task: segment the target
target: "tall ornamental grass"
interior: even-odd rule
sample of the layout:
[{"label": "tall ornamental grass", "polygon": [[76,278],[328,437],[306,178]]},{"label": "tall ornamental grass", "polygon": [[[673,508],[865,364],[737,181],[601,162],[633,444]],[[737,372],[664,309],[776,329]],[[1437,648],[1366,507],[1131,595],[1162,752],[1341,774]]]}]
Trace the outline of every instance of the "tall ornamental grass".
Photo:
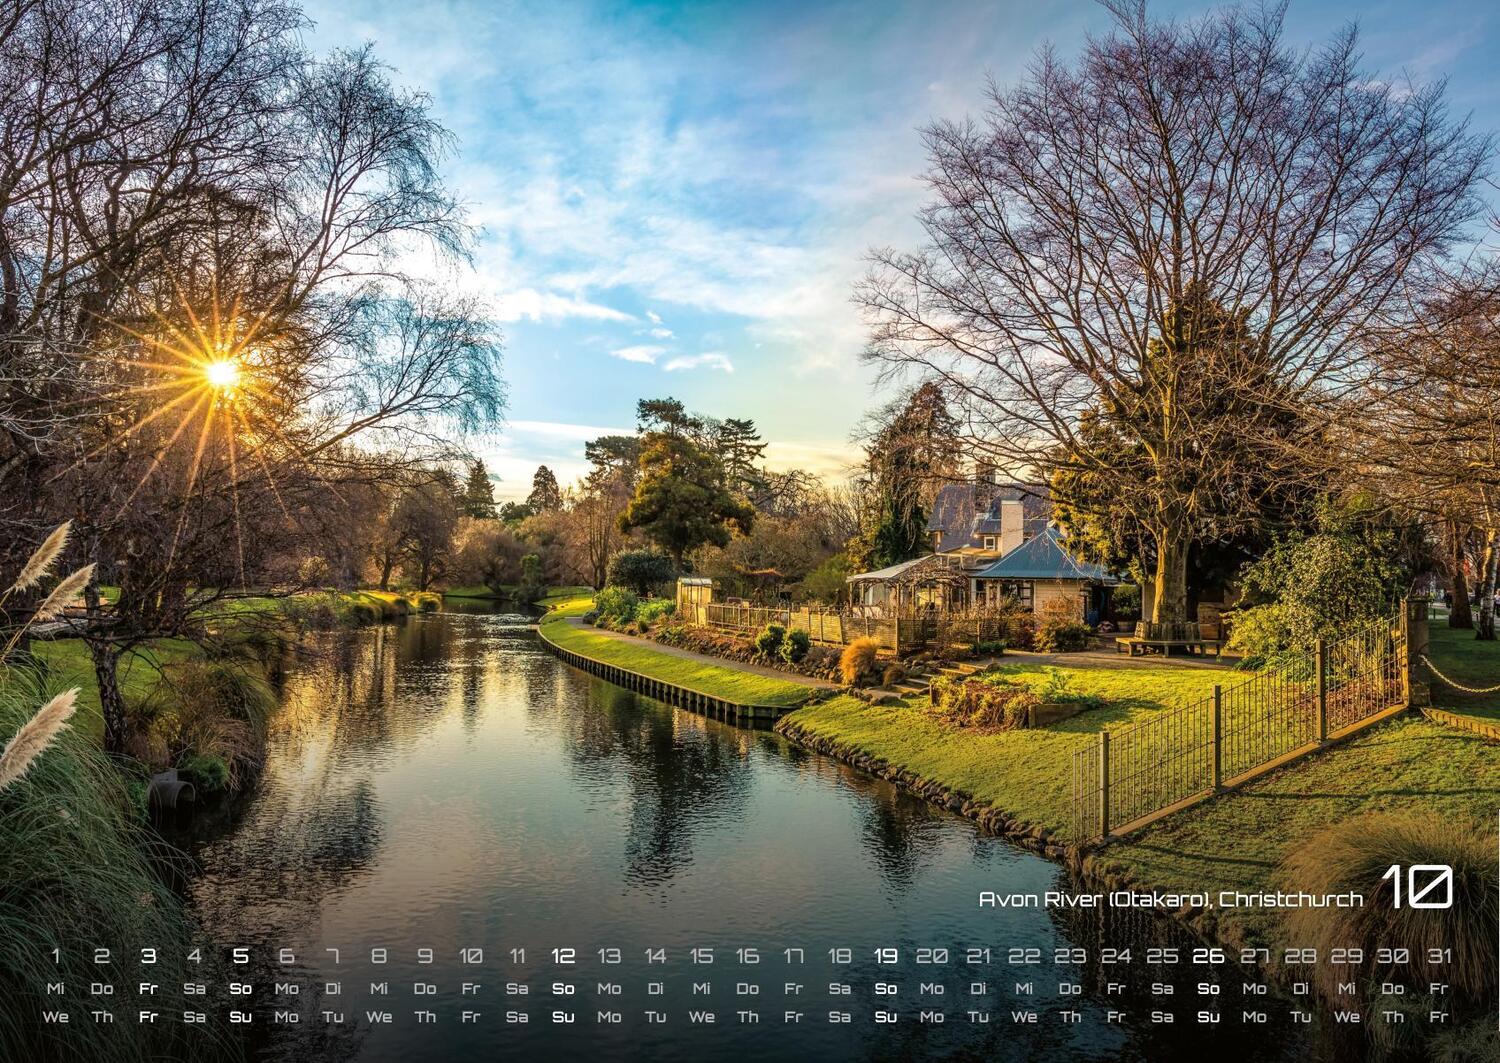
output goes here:
[{"label": "tall ornamental grass", "polygon": [[[105,1063],[156,1057],[214,1056],[224,1046],[176,1022],[148,1025],[133,1021],[138,1009],[181,1013],[180,978],[161,977],[157,996],[139,997],[139,948],[148,944],[161,950],[163,966],[179,964],[194,943],[182,903],[164,884],[152,863],[172,858],[132,809],[121,774],[89,739],[63,721],[54,728],[59,697],[26,668],[11,668],[0,686],[0,739],[11,745],[40,723],[50,730],[45,744],[28,743],[32,754],[22,773],[8,769],[0,797],[0,1001],[0,1060],[88,1059]],[[115,1024],[96,1024],[87,1013],[99,1003],[87,994],[92,981],[113,983]],[[64,1028],[41,1022],[43,1010],[68,1010],[73,1020]],[[111,948],[114,963],[102,967],[93,963],[95,948]],[[46,985],[62,982],[64,994],[47,994]]]},{"label": "tall ornamental grass", "polygon": [[[1315,894],[1355,891],[1365,896],[1363,908],[1294,909],[1284,919],[1287,941],[1318,948],[1321,958],[1336,948],[1363,947],[1366,964],[1358,969],[1375,990],[1384,981],[1425,988],[1432,981],[1448,984],[1452,995],[1472,1007],[1491,1007],[1496,993],[1496,941],[1500,939],[1500,922],[1496,910],[1496,859],[1492,841],[1481,825],[1408,813],[1376,813],[1340,822],[1310,839],[1283,862],[1283,887]],[[1453,906],[1446,908],[1412,908],[1406,895],[1405,869],[1414,865],[1447,865],[1453,869]],[[1326,964],[1320,966],[1321,987],[1331,998],[1336,996],[1336,983],[1349,977],[1345,970]],[[1392,864],[1402,867],[1402,906],[1394,905],[1392,882],[1385,876]],[[1388,954],[1384,963],[1380,949],[1394,946],[1405,948],[1406,954]],[[1433,963],[1434,949],[1444,962]]]}]

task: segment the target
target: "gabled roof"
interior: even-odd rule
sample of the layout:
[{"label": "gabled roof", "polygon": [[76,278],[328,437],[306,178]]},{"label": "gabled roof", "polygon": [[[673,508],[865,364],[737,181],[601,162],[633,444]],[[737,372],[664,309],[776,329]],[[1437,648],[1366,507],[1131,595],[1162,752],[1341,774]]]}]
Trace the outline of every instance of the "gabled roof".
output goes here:
[{"label": "gabled roof", "polygon": [[927,533],[940,533],[933,548],[940,553],[979,543],[982,536],[1000,534],[1000,502],[1005,501],[1021,501],[1024,527],[1028,533],[1039,533],[1050,516],[1050,501],[1046,485],[1008,484],[963,481],[945,484],[935,496],[926,526]]},{"label": "gabled roof", "polygon": [[1109,583],[1119,582],[1102,565],[1075,560],[1062,544],[1062,537],[1057,528],[1049,527],[986,568],[974,574],[975,579],[1071,579]]}]

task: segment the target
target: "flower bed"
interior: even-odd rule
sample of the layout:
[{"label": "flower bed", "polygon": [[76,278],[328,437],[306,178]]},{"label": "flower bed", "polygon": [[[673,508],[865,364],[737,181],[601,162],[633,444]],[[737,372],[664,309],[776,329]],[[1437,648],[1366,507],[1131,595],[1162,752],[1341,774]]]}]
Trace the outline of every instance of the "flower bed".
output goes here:
[{"label": "flower bed", "polygon": [[838,648],[812,644],[800,661],[792,662],[777,654],[761,655],[750,640],[738,636],[680,623],[659,627],[647,636],[668,645],[733,661],[771,666],[795,674],[838,681]]}]

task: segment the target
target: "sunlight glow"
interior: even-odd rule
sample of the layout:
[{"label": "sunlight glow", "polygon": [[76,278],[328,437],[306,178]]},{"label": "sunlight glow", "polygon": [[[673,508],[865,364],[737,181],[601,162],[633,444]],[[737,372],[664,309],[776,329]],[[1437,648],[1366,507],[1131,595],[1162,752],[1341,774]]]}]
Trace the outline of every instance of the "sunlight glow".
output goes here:
[{"label": "sunlight glow", "polygon": [[237,362],[231,359],[213,361],[204,367],[204,375],[210,385],[221,390],[232,389],[239,382],[240,368]]}]

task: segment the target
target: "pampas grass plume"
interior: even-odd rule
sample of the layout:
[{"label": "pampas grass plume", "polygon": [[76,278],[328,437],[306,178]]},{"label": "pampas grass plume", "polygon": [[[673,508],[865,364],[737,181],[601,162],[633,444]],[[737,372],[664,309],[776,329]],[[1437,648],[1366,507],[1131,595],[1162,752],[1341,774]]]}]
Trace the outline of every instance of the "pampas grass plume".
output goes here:
[{"label": "pampas grass plume", "polygon": [[23,591],[37,584],[48,572],[66,545],[71,527],[71,521],[66,521],[53,530],[30,557],[10,588],[11,591]]},{"label": "pampas grass plume", "polygon": [[20,779],[55,739],[74,712],[78,687],[55,696],[13,735],[0,756],[0,792]]},{"label": "pampas grass plume", "polygon": [[33,617],[33,621],[39,623],[55,619],[69,602],[73,600],[87,585],[93,577],[95,565],[91,563],[66,577],[57,584],[38,608]]}]

